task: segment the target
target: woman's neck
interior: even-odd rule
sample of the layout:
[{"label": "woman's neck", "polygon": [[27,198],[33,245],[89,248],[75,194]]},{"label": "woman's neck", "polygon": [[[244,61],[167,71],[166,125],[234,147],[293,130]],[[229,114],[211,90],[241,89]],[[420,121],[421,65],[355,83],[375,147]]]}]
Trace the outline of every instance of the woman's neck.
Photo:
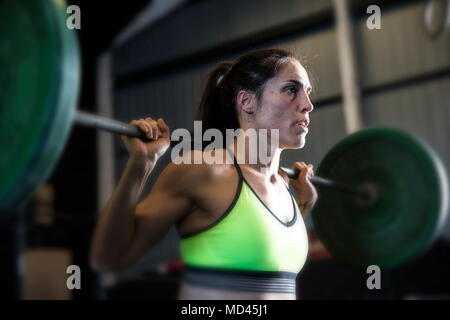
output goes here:
[{"label": "woman's neck", "polygon": [[266,177],[272,181],[278,174],[280,162],[280,157],[282,149],[275,143],[269,139],[265,139],[265,141],[261,141],[259,136],[255,139],[251,137],[250,138],[244,134],[240,134],[232,145],[232,150],[238,162],[238,164],[243,165],[255,172]]}]

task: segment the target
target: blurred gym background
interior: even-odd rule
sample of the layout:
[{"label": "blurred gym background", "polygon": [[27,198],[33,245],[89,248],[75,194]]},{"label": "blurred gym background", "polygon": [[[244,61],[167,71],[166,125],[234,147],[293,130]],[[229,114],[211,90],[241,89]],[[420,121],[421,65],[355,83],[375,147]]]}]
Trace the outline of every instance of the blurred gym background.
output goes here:
[{"label": "blurred gym background", "polygon": [[[343,98],[336,18],[333,0],[139,0],[124,2],[74,1],[68,2],[81,8],[81,28],[78,32],[83,62],[82,90],[78,108],[126,121],[147,116],[164,118],[171,128],[191,128],[200,99],[206,72],[215,62],[231,59],[251,49],[281,46],[293,50],[300,56],[310,74],[314,90],[312,98],[316,110],[311,114],[311,127],[305,149],[283,154],[282,164],[286,166],[300,159],[317,167],[326,152],[348,133],[348,120],[343,113]],[[173,229],[161,243],[133,265],[120,272],[97,274],[88,267],[88,254],[92,232],[99,210],[106,201],[122,172],[128,157],[119,137],[74,126],[64,153],[50,179],[39,191],[23,215],[15,215],[6,223],[0,225],[0,264],[1,297],[8,299],[175,299],[182,268],[179,259],[177,235]],[[450,18],[450,0],[373,1],[355,0],[349,2],[349,20],[354,52],[354,65],[358,80],[362,126],[389,126],[403,129],[428,143],[438,154],[448,170],[450,166]],[[381,290],[368,290],[366,270],[353,269],[334,260],[317,240],[309,220],[310,236],[310,258],[298,278],[298,299],[450,299],[450,225],[448,220],[442,234],[425,254],[407,265],[391,270],[381,270]],[[67,290],[66,285],[66,267],[73,263],[81,268],[81,289]],[[370,5],[378,5],[381,10],[381,29],[368,29],[366,20],[371,16],[366,11]],[[169,160],[168,153],[156,167],[153,177],[157,176]],[[150,178],[147,191],[153,182]]]}]

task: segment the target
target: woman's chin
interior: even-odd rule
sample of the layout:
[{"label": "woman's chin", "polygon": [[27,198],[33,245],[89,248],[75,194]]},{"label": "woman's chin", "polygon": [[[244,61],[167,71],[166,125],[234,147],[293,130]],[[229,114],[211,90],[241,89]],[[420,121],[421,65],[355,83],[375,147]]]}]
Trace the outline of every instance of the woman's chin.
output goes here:
[{"label": "woman's chin", "polygon": [[299,149],[304,147],[305,145],[305,139],[303,136],[299,136],[294,139],[292,139],[288,141],[287,140],[280,143],[280,147],[283,149]]}]

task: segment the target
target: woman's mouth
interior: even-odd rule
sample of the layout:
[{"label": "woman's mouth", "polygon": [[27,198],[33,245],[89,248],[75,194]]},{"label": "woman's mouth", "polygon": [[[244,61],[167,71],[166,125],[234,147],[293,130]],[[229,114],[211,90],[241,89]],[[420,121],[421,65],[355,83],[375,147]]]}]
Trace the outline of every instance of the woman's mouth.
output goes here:
[{"label": "woman's mouth", "polygon": [[307,132],[308,130],[308,124],[309,124],[307,120],[305,119],[301,120],[299,120],[294,122],[294,127],[298,129],[303,132]]}]

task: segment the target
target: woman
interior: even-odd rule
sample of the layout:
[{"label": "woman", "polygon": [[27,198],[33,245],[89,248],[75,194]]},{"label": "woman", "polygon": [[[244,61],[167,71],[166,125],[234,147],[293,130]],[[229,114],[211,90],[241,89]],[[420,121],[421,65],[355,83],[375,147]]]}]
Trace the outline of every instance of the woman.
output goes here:
[{"label": "woman", "polygon": [[[280,154],[283,149],[303,148],[308,130],[309,114],[313,109],[310,99],[311,85],[305,69],[292,54],[279,48],[251,52],[232,62],[220,62],[210,73],[200,106],[203,129],[216,128],[225,134],[225,129],[279,129],[279,144],[270,144],[269,163],[237,163],[237,156],[246,160],[253,145],[245,144],[239,155],[237,146],[245,136],[241,135],[225,149],[189,151],[188,157],[208,154],[234,160],[223,164],[169,164],[157,179],[150,193],[142,202],[138,203],[144,186],[157,161],[168,149],[170,142],[170,130],[163,119],[146,118],[130,122],[148,135],[150,142],[145,143],[135,138],[122,137],[130,155],[122,177],[105,208],[95,231],[91,255],[92,266],[97,269],[118,269],[132,262],[158,242],[173,224],[181,236],[181,254],[187,268],[180,290],[180,299],[295,299],[295,278],[305,262],[308,246],[306,231],[302,217],[310,211],[317,199],[317,192],[309,180],[313,174],[312,166],[298,161],[293,167],[301,172],[297,180],[289,179],[279,170]],[[293,198],[287,188],[289,184],[297,191],[297,199]]]}]

